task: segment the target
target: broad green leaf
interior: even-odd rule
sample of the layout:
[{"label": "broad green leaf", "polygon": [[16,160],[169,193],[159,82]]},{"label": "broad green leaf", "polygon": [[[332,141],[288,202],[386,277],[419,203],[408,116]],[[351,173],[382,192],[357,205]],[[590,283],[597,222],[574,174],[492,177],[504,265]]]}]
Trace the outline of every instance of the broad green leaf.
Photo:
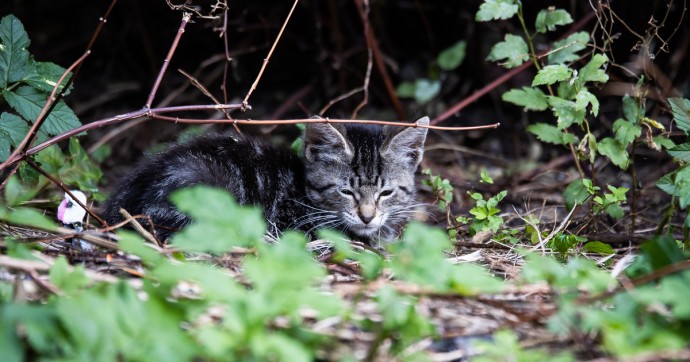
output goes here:
[{"label": "broad green leaf", "polygon": [[633,142],[636,138],[640,136],[642,131],[641,127],[626,120],[622,119],[619,119],[614,122],[613,127],[614,134],[616,139],[624,146],[626,146]]},{"label": "broad green leaf", "polygon": [[623,111],[625,119],[630,122],[637,125],[644,115],[644,111],[643,111],[638,103],[637,99],[630,96],[626,94],[622,99],[623,105]]},{"label": "broad green leaf", "polygon": [[535,27],[537,31],[541,33],[546,33],[548,29],[548,31],[554,31],[557,26],[565,25],[569,24],[573,22],[573,20],[568,12],[562,9],[556,9],[548,8],[546,9],[542,9],[538,14],[535,23]]},{"label": "broad green leaf", "polygon": [[511,34],[506,34],[504,40],[504,41],[498,43],[493,46],[487,58],[490,61],[505,61],[501,65],[507,68],[513,68],[520,65],[529,59],[529,53],[528,46],[522,37]]},{"label": "broad green leaf", "polygon": [[681,98],[669,98],[668,101],[672,109],[674,120],[678,128],[685,132],[686,134],[690,134],[690,100]]},{"label": "broad green leaf", "polygon": [[668,149],[672,148],[676,146],[675,142],[671,139],[665,136],[657,136],[653,138],[653,143],[660,147],[664,149]]},{"label": "broad green leaf", "polygon": [[528,126],[527,130],[537,136],[540,141],[549,143],[553,144],[564,145],[571,144],[576,142],[575,138],[573,134],[567,133],[552,125],[544,123],[536,123],[536,124]]},{"label": "broad green leaf", "polygon": [[603,83],[607,82],[609,78],[604,69],[600,69],[604,64],[608,62],[607,56],[602,54],[595,54],[587,65],[580,69],[578,77],[581,83],[590,82],[598,82]]},{"label": "broad green leaf", "polygon": [[618,204],[610,204],[605,208],[605,212],[612,217],[617,220],[619,220],[623,218],[624,214],[624,209]]},{"label": "broad green leaf", "polygon": [[553,49],[549,54],[547,58],[549,64],[560,64],[574,61],[580,58],[576,53],[586,48],[587,43],[590,38],[589,33],[585,32],[578,32],[573,34],[572,34],[565,39],[554,42]]},{"label": "broad green leaf", "polygon": [[65,257],[61,255],[55,261],[50,270],[50,281],[62,291],[70,294],[87,286],[91,282],[85,274],[84,264],[75,266],[71,271],[68,263]]},{"label": "broad green leaf", "polygon": [[668,150],[668,153],[673,157],[679,160],[685,161],[686,162],[690,162],[690,143],[685,143]]},{"label": "broad green leaf", "polygon": [[8,206],[16,206],[23,202],[33,199],[37,194],[39,190],[38,188],[25,187],[16,175],[12,175],[8,180],[7,184],[4,191],[5,201]]},{"label": "broad green leaf", "polygon": [[26,75],[28,70],[29,53],[27,49],[30,43],[28,36],[21,22],[13,15],[7,15],[0,20],[0,88],[5,88],[10,84],[18,81]]},{"label": "broad green leaf", "polygon": [[592,241],[586,243],[583,247],[583,251],[588,252],[601,254],[606,255],[610,255],[616,253],[611,246],[598,241]]},{"label": "broad green leaf", "polygon": [[0,138],[8,138],[13,146],[17,146],[23,139],[27,134],[29,130],[29,127],[26,121],[16,115],[4,112],[0,116]]},{"label": "broad green leaf", "polygon": [[[22,86],[14,92],[3,90],[2,95],[10,106],[23,117],[32,123],[36,120],[45,104],[47,99],[47,95],[28,86]],[[56,105],[51,113],[46,118],[45,122],[40,129],[52,136],[63,133],[80,126],[81,124],[76,116],[70,108],[61,100]]]},{"label": "broad green leaf", "polygon": [[585,111],[587,106],[591,104],[591,114],[597,117],[599,110],[599,102],[595,95],[585,89],[583,89],[576,95],[575,104],[576,109]]},{"label": "broad green leaf", "polygon": [[538,88],[524,87],[521,89],[513,89],[507,92],[502,95],[502,100],[522,107],[526,110],[542,111],[547,109],[548,107],[547,99],[544,93]]},{"label": "broad green leaf", "polygon": [[[51,93],[60,78],[66,70],[60,66],[50,62],[39,62],[30,60],[29,71],[22,80],[22,82],[47,93]],[[58,91],[62,91],[62,89],[68,80],[70,76],[69,73],[64,79]],[[69,94],[69,88],[65,93],[65,95]]]},{"label": "broad green leaf", "polygon": [[503,19],[508,19],[514,16],[518,11],[518,6],[514,0],[485,0],[480,6],[475,18],[476,21],[487,21]]},{"label": "broad green leaf", "polygon": [[461,64],[465,57],[466,53],[466,41],[459,41],[447,49],[446,49],[441,52],[438,57],[437,60],[440,68],[446,71],[452,70],[456,68]]},{"label": "broad green leaf", "polygon": [[562,64],[555,65],[549,65],[544,67],[538,72],[533,81],[532,84],[533,87],[539,85],[550,85],[562,81],[566,80],[570,78],[572,74],[572,70],[566,66]]},{"label": "broad green leaf", "polygon": [[681,208],[686,208],[690,203],[690,166],[684,165],[683,167],[660,178],[656,185],[661,189],[670,194],[679,197],[679,201]]},{"label": "broad green leaf", "polygon": [[425,104],[435,97],[439,92],[441,88],[440,81],[436,80],[422,79],[418,79],[415,83],[415,88],[414,97],[416,101],[421,104]]},{"label": "broad green leaf", "polygon": [[582,204],[592,195],[583,181],[583,179],[576,179],[567,186],[563,194],[566,206],[568,210],[570,210],[577,205]]},{"label": "broad green leaf", "polygon": [[57,224],[46,216],[41,212],[35,209],[21,207],[13,210],[5,217],[2,218],[9,223],[16,225],[20,225],[34,227],[48,231],[53,231],[57,229]]},{"label": "broad green leaf", "polygon": [[565,129],[569,127],[573,124],[580,124],[583,122],[586,115],[586,111],[578,108],[575,102],[552,96],[547,96],[547,99],[552,109],[554,114],[557,118],[558,126],[559,129]]},{"label": "broad green leaf", "polygon": [[625,146],[620,142],[616,139],[608,137],[599,141],[598,146],[598,152],[603,155],[608,157],[615,165],[622,169],[626,169],[629,164],[629,157]]}]

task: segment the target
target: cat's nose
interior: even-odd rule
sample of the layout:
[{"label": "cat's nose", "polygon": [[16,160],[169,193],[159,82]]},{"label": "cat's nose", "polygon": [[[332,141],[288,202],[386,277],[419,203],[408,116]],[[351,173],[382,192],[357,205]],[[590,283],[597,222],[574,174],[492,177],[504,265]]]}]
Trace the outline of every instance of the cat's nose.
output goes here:
[{"label": "cat's nose", "polygon": [[374,219],[374,215],[368,215],[360,213],[358,215],[361,220],[362,220],[364,224],[368,224]]}]

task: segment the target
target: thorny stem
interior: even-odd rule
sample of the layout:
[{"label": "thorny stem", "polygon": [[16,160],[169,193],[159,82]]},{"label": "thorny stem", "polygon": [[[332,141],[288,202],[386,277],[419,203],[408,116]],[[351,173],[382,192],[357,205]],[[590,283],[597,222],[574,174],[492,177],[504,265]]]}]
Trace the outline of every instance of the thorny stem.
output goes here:
[{"label": "thorny stem", "polygon": [[161,68],[153,86],[151,90],[148,98],[144,107],[146,109],[150,108],[158,89],[164,75],[168,67],[170,61],[179,43],[181,37],[185,30],[186,24],[190,21],[192,14],[185,11],[180,26]]},{"label": "thorny stem", "polygon": [[80,206],[90,215],[100,222],[104,226],[108,226],[107,222],[100,217],[92,211],[73,194],[62,182],[54,177],[44,170],[37,164],[28,157],[25,161],[32,167],[68,194],[72,199],[75,202]]},{"label": "thorny stem", "polygon": [[250,89],[246,95],[242,103],[246,108],[249,98],[253,92],[256,88],[261,77],[269,61],[271,56],[285,29],[287,24],[290,19],[293,12],[299,0],[295,0],[281,28],[266,58],[265,58],[258,74]]}]

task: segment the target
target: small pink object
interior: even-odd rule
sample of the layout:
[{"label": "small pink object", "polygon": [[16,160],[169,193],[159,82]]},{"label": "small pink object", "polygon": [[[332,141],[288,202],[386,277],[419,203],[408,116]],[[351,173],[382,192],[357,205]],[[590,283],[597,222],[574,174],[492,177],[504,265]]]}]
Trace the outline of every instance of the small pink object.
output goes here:
[{"label": "small pink object", "polygon": [[[83,222],[83,220],[86,214],[86,210],[83,208],[69,196],[69,194],[65,193],[65,199],[63,199],[58,208],[57,213],[58,220],[67,225],[72,224],[79,222]],[[76,190],[70,192],[83,204],[87,203],[86,202],[86,196],[83,192]]]}]

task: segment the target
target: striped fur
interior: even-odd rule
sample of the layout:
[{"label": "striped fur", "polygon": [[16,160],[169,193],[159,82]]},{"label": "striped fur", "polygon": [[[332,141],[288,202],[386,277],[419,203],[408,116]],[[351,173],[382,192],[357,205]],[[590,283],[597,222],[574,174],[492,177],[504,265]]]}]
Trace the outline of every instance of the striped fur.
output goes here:
[{"label": "striped fur", "polygon": [[[123,207],[131,214],[144,214],[150,216],[155,225],[165,226],[157,229],[158,236],[164,239],[171,234],[170,228],[177,229],[188,223],[190,218],[174,208],[168,200],[170,193],[177,189],[197,184],[204,184],[229,190],[241,204],[261,205],[274,235],[291,228],[310,234],[318,228],[329,228],[341,231],[352,238],[367,242],[393,239],[410,218],[415,204],[415,192],[414,173],[422,155],[426,129],[353,125],[309,124],[305,132],[305,152],[302,158],[287,150],[281,150],[247,137],[217,134],[201,137],[146,158],[136,166],[133,172],[121,182],[106,204],[104,215],[110,224],[121,220],[118,210]],[[428,117],[418,123],[428,122]]]}]

